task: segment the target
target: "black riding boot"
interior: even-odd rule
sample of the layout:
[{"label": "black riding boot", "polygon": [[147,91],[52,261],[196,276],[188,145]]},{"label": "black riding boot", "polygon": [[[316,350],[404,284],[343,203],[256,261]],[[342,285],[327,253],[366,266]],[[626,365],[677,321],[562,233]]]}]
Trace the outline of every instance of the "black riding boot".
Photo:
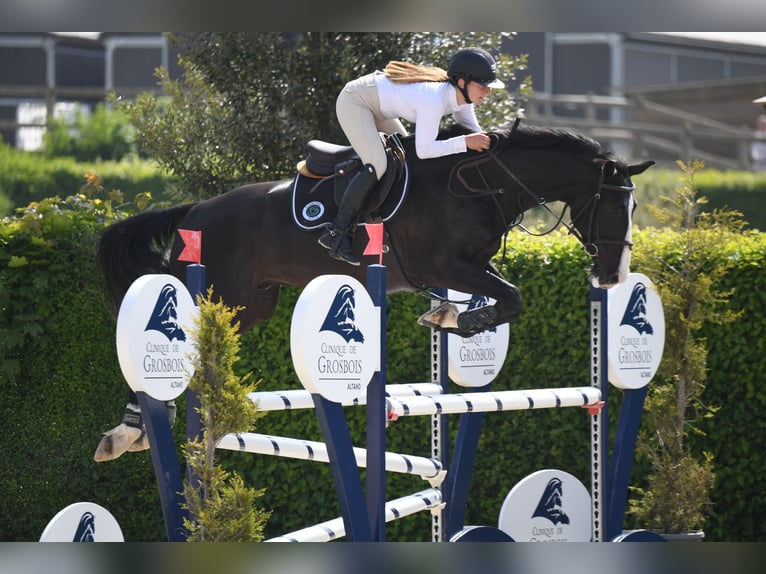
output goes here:
[{"label": "black riding boot", "polygon": [[366,164],[352,179],[344,192],[335,220],[328,229],[318,240],[319,244],[328,249],[331,257],[348,263],[352,265],[360,265],[360,261],[354,254],[352,248],[353,227],[369,193],[373,186],[378,181],[374,167],[370,164]]}]

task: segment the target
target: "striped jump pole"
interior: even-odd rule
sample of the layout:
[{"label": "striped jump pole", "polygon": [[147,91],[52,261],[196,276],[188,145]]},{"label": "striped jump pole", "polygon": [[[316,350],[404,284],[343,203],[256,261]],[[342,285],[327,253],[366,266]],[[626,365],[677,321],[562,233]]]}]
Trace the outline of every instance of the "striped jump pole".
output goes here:
[{"label": "striped jump pole", "polygon": [[[385,504],[385,523],[426,510],[438,508],[442,504],[441,491],[437,488],[430,488],[420,492],[393,500]],[[271,539],[265,540],[265,542],[330,542],[346,535],[343,517],[335,519]]]},{"label": "striped jump pole", "polygon": [[474,412],[490,412],[567,407],[584,407],[597,405],[602,399],[601,391],[593,387],[563,387],[565,388],[520,390],[450,394],[436,396],[390,397],[385,400],[390,414],[397,417],[408,416],[448,414],[458,414]]},{"label": "striped jump pole", "polygon": [[[253,433],[226,434],[218,444],[216,448],[236,451],[329,463],[329,454],[325,443],[314,441]],[[425,480],[438,484],[443,480],[445,472],[438,460],[413,455],[385,452],[385,471],[418,475]],[[357,466],[363,468],[367,467],[367,450],[354,446],[353,451]]]},{"label": "striped jump pole", "polygon": [[[313,409],[314,405],[311,393],[303,389],[292,389],[280,391],[257,391],[248,394],[249,399],[257,405],[260,411],[276,411],[306,409]],[[425,383],[397,384],[385,385],[385,396],[406,396],[434,395],[442,393],[442,386],[438,383]],[[341,401],[342,406],[365,405],[367,401],[365,394],[355,399],[348,401]]]}]

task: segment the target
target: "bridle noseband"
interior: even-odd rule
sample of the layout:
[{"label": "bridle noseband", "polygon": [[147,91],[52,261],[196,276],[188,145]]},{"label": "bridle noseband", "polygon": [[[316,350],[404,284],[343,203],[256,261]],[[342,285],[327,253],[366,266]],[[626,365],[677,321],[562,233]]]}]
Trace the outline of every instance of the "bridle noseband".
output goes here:
[{"label": "bridle noseband", "polygon": [[[601,166],[599,180],[596,192],[581,209],[578,214],[571,217],[571,223],[569,224],[562,222],[568,229],[581,243],[588,254],[592,257],[598,257],[600,253],[598,245],[603,244],[618,245],[632,249],[634,243],[624,240],[615,240],[603,239],[596,232],[594,235],[594,228],[597,228],[595,217],[603,190],[631,193],[635,190],[635,185],[626,186],[604,183],[605,174],[604,169],[607,163],[603,162]],[[589,205],[591,206],[588,223],[588,232],[587,237],[583,237],[574,225],[578,218],[583,215]]]},{"label": "bridle noseband", "polygon": [[[477,158],[467,158],[454,166],[449,177],[448,190],[454,197],[471,198],[491,196],[497,208],[507,232],[516,226],[529,234],[539,236],[548,235],[560,225],[566,226],[570,234],[574,235],[583,246],[587,254],[596,259],[600,254],[599,244],[616,244],[632,248],[633,243],[625,240],[613,240],[603,239],[597,236],[596,216],[603,191],[614,191],[633,193],[635,185],[628,186],[604,183],[607,161],[602,161],[596,192],[576,214],[572,214],[568,223],[563,220],[568,204],[563,209],[560,215],[556,215],[543,197],[533,191],[512,172],[499,158],[494,150],[499,144],[499,135],[489,134],[495,142]],[[557,220],[551,228],[541,233],[534,233],[522,224],[524,211],[519,201],[520,216],[509,224],[497,196],[506,193],[503,188],[490,188],[480,167],[492,161],[529,196],[533,199],[536,204],[546,209]],[[463,171],[475,168],[484,185],[484,189],[471,187],[463,176]],[[586,213],[589,208],[587,233],[584,237],[575,226],[575,222]],[[457,180],[468,193],[458,193],[452,189],[453,178]]]}]

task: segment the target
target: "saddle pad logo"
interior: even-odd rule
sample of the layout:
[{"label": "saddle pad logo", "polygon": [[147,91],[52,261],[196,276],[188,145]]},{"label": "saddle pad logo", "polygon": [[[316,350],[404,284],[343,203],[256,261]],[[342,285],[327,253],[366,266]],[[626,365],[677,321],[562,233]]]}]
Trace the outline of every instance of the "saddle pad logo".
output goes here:
[{"label": "saddle pad logo", "polygon": [[321,202],[317,201],[311,201],[304,206],[302,212],[303,217],[308,221],[313,222],[318,220],[324,215],[325,211],[325,207]]}]

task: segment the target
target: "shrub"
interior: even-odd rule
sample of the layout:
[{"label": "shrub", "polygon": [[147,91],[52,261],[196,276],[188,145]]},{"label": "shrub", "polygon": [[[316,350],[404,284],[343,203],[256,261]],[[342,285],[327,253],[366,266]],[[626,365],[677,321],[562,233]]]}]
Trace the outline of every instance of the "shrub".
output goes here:
[{"label": "shrub", "polygon": [[103,185],[108,191],[119,190],[127,202],[133,201],[137,195],[148,193],[158,201],[165,201],[168,197],[167,191],[174,183],[176,178],[164,172],[153,162],[134,158],[120,162],[108,161],[79,162],[73,158],[67,157],[47,158],[40,154],[19,151],[0,142],[0,217],[10,214],[14,209],[22,208],[32,202],[40,202],[47,198],[60,195],[67,195],[80,188],[86,172],[93,170],[99,173]]},{"label": "shrub", "polygon": [[189,387],[199,398],[200,406],[198,410],[202,425],[202,437],[187,441],[184,452],[195,479],[191,481],[187,480],[184,487],[185,505],[191,517],[183,523],[189,533],[188,541],[234,542],[262,541],[264,525],[270,513],[255,506],[264,491],[246,486],[237,471],[227,471],[217,464],[216,447],[226,434],[252,431],[256,420],[262,416],[253,402],[248,399],[248,394],[257,388],[257,384],[246,384],[247,375],[240,377],[233,372],[233,365],[239,359],[240,341],[238,331],[239,325],[233,319],[238,310],[227,307],[220,301],[216,303],[212,301],[212,290],[208,290],[207,297],[198,296],[199,311],[195,319],[191,336],[194,341],[195,354],[192,358],[193,373]]},{"label": "shrub", "polygon": [[109,109],[103,102],[98,104],[89,116],[78,111],[73,127],[61,119],[54,119],[51,125],[43,136],[44,154],[47,158],[60,157],[72,157],[81,162],[103,160],[121,161],[130,155],[138,155],[138,150],[135,141],[135,131],[126,114],[118,109]]}]

